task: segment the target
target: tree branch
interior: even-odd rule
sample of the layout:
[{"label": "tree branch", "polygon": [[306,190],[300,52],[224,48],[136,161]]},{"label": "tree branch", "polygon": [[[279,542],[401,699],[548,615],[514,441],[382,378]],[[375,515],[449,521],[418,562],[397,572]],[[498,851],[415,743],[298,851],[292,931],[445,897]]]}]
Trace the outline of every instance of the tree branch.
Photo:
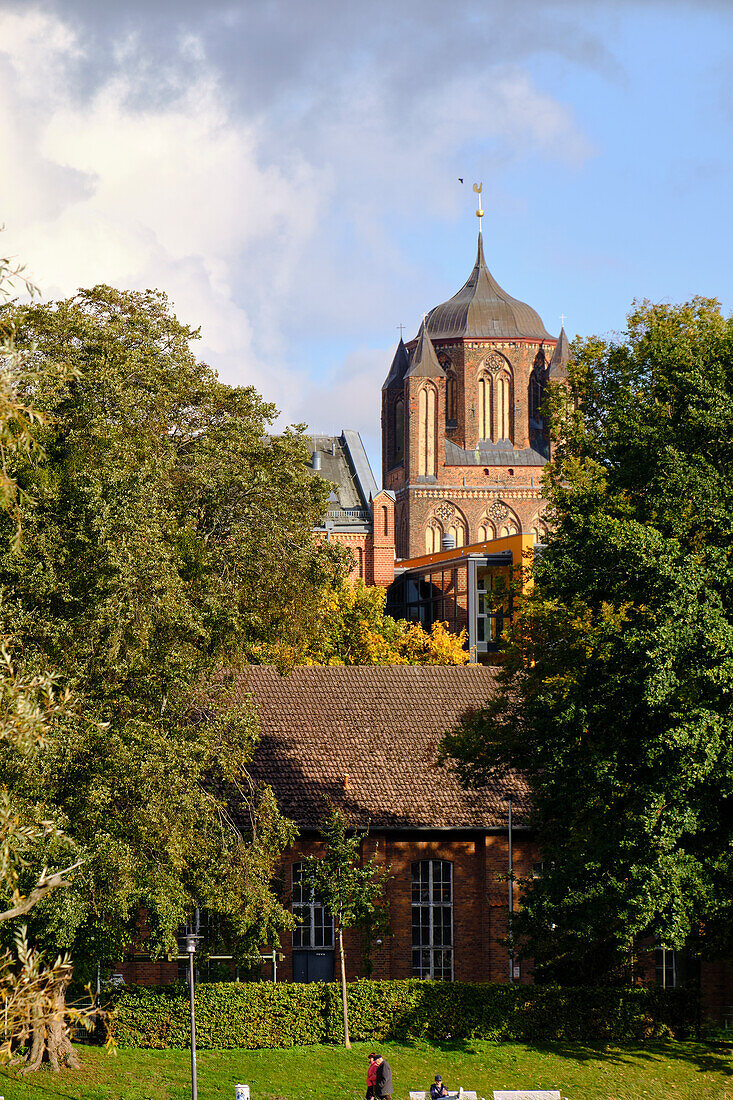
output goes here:
[{"label": "tree branch", "polygon": [[37,884],[27,897],[22,899],[12,908],[0,913],[0,923],[25,914],[50,891],[55,888],[69,886],[70,882],[64,877],[76,869],[85,861],[80,860],[65,869],[48,876],[45,869],[42,873]]}]

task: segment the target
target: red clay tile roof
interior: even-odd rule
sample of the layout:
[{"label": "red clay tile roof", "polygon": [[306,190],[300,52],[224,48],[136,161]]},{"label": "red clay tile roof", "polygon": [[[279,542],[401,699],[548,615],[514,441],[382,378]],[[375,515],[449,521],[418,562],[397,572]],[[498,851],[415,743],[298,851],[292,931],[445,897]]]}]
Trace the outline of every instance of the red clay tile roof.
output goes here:
[{"label": "red clay tile roof", "polygon": [[508,809],[503,797],[509,790],[514,796],[518,824],[526,816],[526,787],[519,776],[510,786],[501,784],[479,791],[465,791],[451,771],[436,764],[440,737],[456,725],[464,713],[483,705],[492,693],[495,672],[485,667],[410,666],[298,667],[285,677],[271,667],[250,666],[239,676],[238,692],[251,692],[261,725],[261,739],[251,769],[256,778],[272,785],[282,812],[303,828],[318,827],[325,813],[324,795],[341,808],[354,824],[401,828],[487,828],[504,826]]}]

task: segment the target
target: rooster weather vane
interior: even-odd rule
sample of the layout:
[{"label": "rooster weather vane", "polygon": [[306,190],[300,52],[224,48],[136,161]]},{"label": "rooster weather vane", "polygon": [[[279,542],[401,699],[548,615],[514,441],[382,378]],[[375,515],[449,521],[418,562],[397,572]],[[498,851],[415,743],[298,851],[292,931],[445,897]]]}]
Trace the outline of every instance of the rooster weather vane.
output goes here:
[{"label": "rooster weather vane", "polygon": [[473,191],[479,196],[478,200],[478,207],[476,211],[476,216],[480,219],[484,216],[484,212],[481,206],[482,181],[481,183],[473,183]]}]

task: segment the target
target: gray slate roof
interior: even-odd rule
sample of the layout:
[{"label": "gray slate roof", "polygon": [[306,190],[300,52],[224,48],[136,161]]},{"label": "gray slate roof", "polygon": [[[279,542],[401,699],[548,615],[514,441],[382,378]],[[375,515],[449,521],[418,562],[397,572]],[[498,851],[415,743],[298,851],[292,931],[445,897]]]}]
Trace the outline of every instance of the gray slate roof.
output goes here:
[{"label": "gray slate roof", "polygon": [[405,377],[431,378],[436,379],[445,377],[445,373],[438,360],[431,340],[423,321],[418,336],[417,343],[410,357],[410,367]]},{"label": "gray slate roof", "polygon": [[343,430],[340,436],[322,435],[309,436],[313,451],[319,453],[320,470],[312,469],[313,474],[334,483],[336,487],[325,520],[331,520],[339,527],[363,527],[371,523],[371,501],[379,490],[359,433],[352,430]]},{"label": "gray slate roof", "polygon": [[569,358],[569,346],[567,336],[563,327],[561,330],[548,370],[548,379],[551,381],[560,381],[567,378],[567,365]]},{"label": "gray slate roof", "polygon": [[443,339],[453,337],[476,338],[522,338],[552,339],[537,312],[525,303],[513,298],[499,286],[487,268],[484,257],[482,236],[479,232],[476,264],[466,283],[451,299],[431,310],[427,316],[428,331],[432,339]]},{"label": "gray slate roof", "polygon": [[394,828],[494,828],[506,825],[505,793],[512,791],[518,825],[527,820],[527,788],[519,774],[478,791],[463,791],[453,773],[436,762],[441,735],[453,728],[465,713],[484,705],[494,690],[494,669],[475,666],[416,666],[300,667],[283,677],[275,668],[250,666],[240,674],[235,692],[240,700],[250,692],[261,723],[261,740],[250,769],[256,778],[273,786],[281,810],[302,828],[316,828],[324,817],[326,795],[353,823]]},{"label": "gray slate roof", "polygon": [[532,448],[513,449],[509,440],[496,442],[480,441],[478,450],[471,450],[463,449],[450,440],[445,439],[445,465],[508,466],[543,466],[547,460],[542,454]]},{"label": "gray slate roof", "polygon": [[397,388],[402,389],[405,375],[409,369],[409,359],[406,347],[401,337],[388,374],[382,388],[384,390],[392,388]]}]

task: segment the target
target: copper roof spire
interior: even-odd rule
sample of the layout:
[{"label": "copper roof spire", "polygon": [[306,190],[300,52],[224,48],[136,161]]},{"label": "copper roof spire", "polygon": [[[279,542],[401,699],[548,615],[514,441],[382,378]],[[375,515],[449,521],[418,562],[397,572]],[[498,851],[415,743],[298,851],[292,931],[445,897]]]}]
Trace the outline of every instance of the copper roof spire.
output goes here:
[{"label": "copper roof spire", "polygon": [[529,305],[511,297],[495,280],[488,269],[484,256],[482,234],[479,230],[476,263],[466,283],[452,298],[431,310],[427,316],[427,329],[431,338],[465,337],[470,338],[530,338],[550,341],[553,337],[545,328],[539,315]]}]

